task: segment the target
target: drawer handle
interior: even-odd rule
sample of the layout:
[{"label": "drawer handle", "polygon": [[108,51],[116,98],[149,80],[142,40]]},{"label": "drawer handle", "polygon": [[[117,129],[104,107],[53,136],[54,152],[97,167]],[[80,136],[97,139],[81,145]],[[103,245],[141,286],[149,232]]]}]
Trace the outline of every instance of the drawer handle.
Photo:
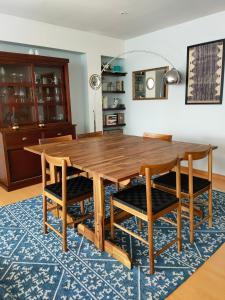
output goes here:
[{"label": "drawer handle", "polygon": [[45,127],[45,124],[44,123],[40,123],[37,125],[41,128]]},{"label": "drawer handle", "polygon": [[19,129],[19,125],[16,124],[12,126],[13,131],[14,130],[18,130]]},{"label": "drawer handle", "polygon": [[63,134],[61,133],[57,133],[57,136],[61,136]]},{"label": "drawer handle", "polygon": [[22,137],[22,141],[26,141],[27,139],[27,137]]}]

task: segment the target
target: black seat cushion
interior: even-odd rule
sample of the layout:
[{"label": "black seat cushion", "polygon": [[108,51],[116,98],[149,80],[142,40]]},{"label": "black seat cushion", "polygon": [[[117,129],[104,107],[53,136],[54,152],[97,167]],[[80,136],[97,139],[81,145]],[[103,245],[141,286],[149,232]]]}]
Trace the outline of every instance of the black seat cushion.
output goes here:
[{"label": "black seat cushion", "polygon": [[[122,190],[118,192],[113,194],[113,199],[117,200],[117,201],[134,209],[142,213],[147,214],[146,188],[146,186],[144,185],[137,185],[130,188]],[[153,214],[155,214],[159,212],[173,204],[179,201],[175,196],[169,193],[153,188],[152,189],[152,208]]]},{"label": "black seat cushion", "polygon": [[[78,169],[74,167],[70,166],[68,167],[67,168],[67,176],[73,176],[73,175],[81,173],[81,170]],[[59,172],[61,175],[62,169],[61,167],[57,167],[56,169],[58,173]]]},{"label": "black seat cushion", "polygon": [[[169,172],[169,173],[162,175],[158,177],[153,180],[154,183],[174,190],[176,189],[176,173],[174,172]],[[193,191],[194,193],[198,192],[204,188],[208,187],[210,184],[210,182],[206,179],[193,176]],[[181,192],[186,193],[188,193],[188,184],[189,178],[188,180],[188,175],[184,174],[181,174]]]},{"label": "black seat cushion", "polygon": [[[82,176],[80,176],[67,180],[67,200],[75,199],[82,196],[85,196],[86,194],[93,193],[93,181],[89,179]],[[62,184],[61,182],[57,182],[46,186],[44,191],[48,192],[59,199],[62,199]]]}]

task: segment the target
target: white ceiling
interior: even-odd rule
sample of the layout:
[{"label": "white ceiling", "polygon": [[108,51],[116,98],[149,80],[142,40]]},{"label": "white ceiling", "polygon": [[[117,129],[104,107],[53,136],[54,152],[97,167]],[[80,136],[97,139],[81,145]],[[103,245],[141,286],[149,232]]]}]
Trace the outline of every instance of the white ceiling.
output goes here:
[{"label": "white ceiling", "polygon": [[[225,10],[225,0],[0,0],[0,13],[4,13],[27,18],[48,23],[72,28],[123,39],[127,39],[139,35],[204,16]],[[120,11],[127,11],[128,15],[121,15]]]}]

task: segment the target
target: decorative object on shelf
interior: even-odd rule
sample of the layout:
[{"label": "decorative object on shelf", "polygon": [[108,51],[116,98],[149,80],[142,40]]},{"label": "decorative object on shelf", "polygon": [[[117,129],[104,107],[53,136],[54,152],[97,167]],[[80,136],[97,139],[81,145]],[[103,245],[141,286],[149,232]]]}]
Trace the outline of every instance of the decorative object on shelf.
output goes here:
[{"label": "decorative object on shelf", "polygon": [[130,50],[132,51],[127,51],[122,53],[115,57],[110,60],[109,61],[109,62],[105,64],[105,66],[101,71],[101,75],[97,74],[92,74],[89,79],[90,85],[94,90],[98,90],[100,88],[101,84],[101,78],[102,74],[108,67],[111,63],[122,56],[127,54],[140,53],[155,55],[162,58],[163,59],[168,62],[171,67],[171,69],[167,71],[164,75],[164,80],[165,84],[179,84],[181,81],[181,77],[179,72],[169,60],[165,57],[160,54],[153,51],[147,50]]},{"label": "decorative object on shelf", "polygon": [[105,121],[106,119],[105,124],[107,126],[113,126],[117,125],[117,114],[109,114],[105,116]]},{"label": "decorative object on shelf", "polygon": [[118,109],[125,109],[125,105],[121,103],[120,102],[117,106]]},{"label": "decorative object on shelf", "polygon": [[103,70],[107,71],[112,71],[112,66],[110,64],[104,63],[101,65],[101,70],[105,69]]},{"label": "decorative object on shelf", "polygon": [[108,107],[108,97],[106,96],[102,96],[102,99],[103,109],[107,109]]},{"label": "decorative object on shelf", "polygon": [[113,101],[112,108],[117,108],[120,100],[119,98],[114,98]]},{"label": "decorative object on shelf", "polygon": [[28,52],[30,55],[34,55],[34,49],[30,48]]},{"label": "decorative object on shelf", "polygon": [[118,124],[124,124],[125,122],[124,113],[118,113],[117,116]]},{"label": "decorative object on shelf", "polygon": [[12,82],[15,83],[16,83],[18,78],[18,74],[14,72],[11,74],[11,76]]},{"label": "decorative object on shelf", "polygon": [[0,80],[1,82],[5,82],[6,80],[5,75],[6,77],[6,72],[4,67],[2,65],[0,68]]},{"label": "decorative object on shelf", "polygon": [[59,81],[58,77],[55,75],[53,77],[53,82],[51,83],[55,83],[53,84],[58,85]]},{"label": "decorative object on shelf", "polygon": [[117,80],[116,83],[116,91],[123,91],[124,89],[124,81],[122,80]]},{"label": "decorative object on shelf", "polygon": [[121,72],[121,66],[119,65],[114,65],[112,70],[114,73]]},{"label": "decorative object on shelf", "polygon": [[224,39],[190,46],[187,49],[187,65],[186,88],[186,95],[185,104],[222,104],[223,89],[224,67],[224,58],[225,40]]},{"label": "decorative object on shelf", "polygon": [[132,87],[133,95],[133,100],[146,100],[167,99],[168,97],[168,88],[164,80],[164,76],[170,68],[166,66],[164,67],[144,70],[134,71],[132,74],[132,83],[133,89]]}]

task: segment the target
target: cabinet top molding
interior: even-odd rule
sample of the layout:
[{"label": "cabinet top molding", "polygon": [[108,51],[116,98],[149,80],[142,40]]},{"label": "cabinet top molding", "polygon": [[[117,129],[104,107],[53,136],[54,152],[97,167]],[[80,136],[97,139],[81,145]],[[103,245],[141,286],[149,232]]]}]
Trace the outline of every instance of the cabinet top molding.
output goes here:
[{"label": "cabinet top molding", "polygon": [[53,64],[62,65],[69,63],[69,59],[63,58],[53,57],[38,55],[25,54],[21,53],[10,52],[0,51],[0,59],[1,63],[3,62],[10,63],[14,63],[18,62],[34,64],[36,63],[41,64],[48,64],[55,65]]}]

